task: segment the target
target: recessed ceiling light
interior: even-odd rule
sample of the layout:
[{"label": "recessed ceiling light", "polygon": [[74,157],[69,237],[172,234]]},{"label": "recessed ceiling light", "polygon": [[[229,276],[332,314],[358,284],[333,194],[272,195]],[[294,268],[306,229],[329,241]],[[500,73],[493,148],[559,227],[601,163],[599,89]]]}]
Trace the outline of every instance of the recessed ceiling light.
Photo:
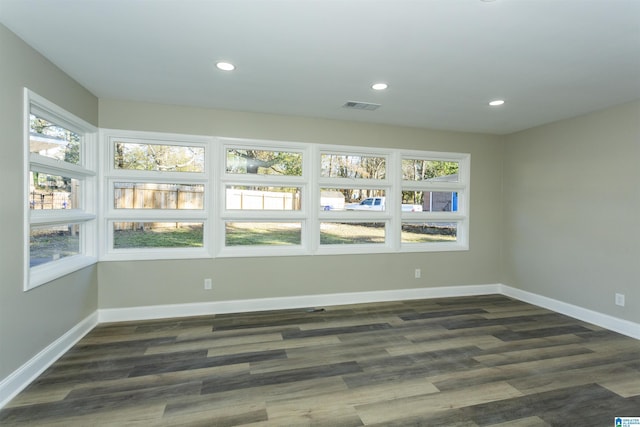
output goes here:
[{"label": "recessed ceiling light", "polygon": [[235,69],[235,65],[232,64],[228,62],[222,62],[222,61],[216,63],[216,67],[221,70],[226,71],[232,71]]},{"label": "recessed ceiling light", "polygon": [[500,106],[504,104],[505,102],[504,100],[500,99],[495,99],[497,100],[490,101],[489,104],[491,106]]},{"label": "recessed ceiling light", "polygon": [[380,90],[384,90],[388,88],[388,85],[385,83],[376,83],[371,86],[372,89],[380,91]]}]

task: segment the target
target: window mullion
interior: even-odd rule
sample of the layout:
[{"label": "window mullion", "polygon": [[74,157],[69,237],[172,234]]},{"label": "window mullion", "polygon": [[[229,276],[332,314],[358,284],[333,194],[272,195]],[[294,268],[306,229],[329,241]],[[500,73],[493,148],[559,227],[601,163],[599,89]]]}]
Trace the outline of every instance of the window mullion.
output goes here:
[{"label": "window mullion", "polygon": [[34,153],[30,153],[29,160],[29,164],[31,169],[39,172],[67,176],[73,178],[81,178],[85,177],[96,176],[97,174],[95,170],[90,170],[81,166],[76,165],[63,162],[59,160],[51,159]]},{"label": "window mullion", "polygon": [[30,224],[35,225],[41,225],[58,224],[82,222],[88,221],[96,219],[96,214],[87,213],[81,210],[67,210],[65,211],[56,212],[46,211],[31,211],[30,216]]}]

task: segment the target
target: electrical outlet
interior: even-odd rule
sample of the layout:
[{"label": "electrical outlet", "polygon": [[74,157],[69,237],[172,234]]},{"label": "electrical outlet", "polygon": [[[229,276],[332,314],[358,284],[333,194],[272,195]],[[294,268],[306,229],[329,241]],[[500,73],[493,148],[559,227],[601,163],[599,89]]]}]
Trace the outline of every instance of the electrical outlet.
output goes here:
[{"label": "electrical outlet", "polygon": [[616,305],[624,307],[625,305],[625,296],[624,294],[616,293],[615,296],[615,303]]},{"label": "electrical outlet", "polygon": [[421,269],[417,268],[416,268],[414,273],[415,279],[417,279],[421,278]]},{"label": "electrical outlet", "polygon": [[204,289],[207,290],[211,290],[212,288],[212,280],[211,278],[208,278],[204,279]]}]

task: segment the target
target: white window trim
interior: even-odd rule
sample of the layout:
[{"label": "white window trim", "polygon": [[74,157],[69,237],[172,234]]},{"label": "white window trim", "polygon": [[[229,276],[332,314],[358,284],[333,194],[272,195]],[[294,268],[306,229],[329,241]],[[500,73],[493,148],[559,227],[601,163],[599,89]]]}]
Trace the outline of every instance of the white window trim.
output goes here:
[{"label": "white window trim", "polygon": [[[318,145],[315,150],[314,163],[317,169],[313,174],[316,180],[315,184],[314,199],[317,208],[314,217],[314,245],[312,252],[319,255],[359,254],[368,253],[388,253],[397,251],[394,215],[394,207],[399,204],[400,197],[392,192],[395,182],[395,165],[397,154],[390,148],[374,148],[351,146],[325,145]],[[347,188],[384,190],[387,202],[385,211],[338,211],[320,211],[320,197],[319,193],[322,188]],[[375,157],[385,157],[385,179],[345,178],[331,178],[321,177],[320,163],[322,154],[339,154],[352,156]],[[342,221],[349,222],[380,222],[385,223],[385,243],[366,244],[320,245],[320,227],[322,222]]]},{"label": "white window trim", "polygon": [[[97,263],[97,229],[96,222],[97,214],[96,183],[97,158],[97,135],[98,129],[94,126],[26,88],[23,89],[23,160],[24,180],[23,195],[25,202],[22,206],[25,210],[23,228],[25,239],[23,258],[24,270],[23,291],[28,291],[65,275]],[[78,209],[59,211],[32,211],[29,207],[29,197],[30,183],[28,177],[32,168],[44,173],[83,179],[81,199],[83,205]],[[42,156],[30,153],[30,117],[31,113],[83,135],[80,165],[69,164]],[[64,224],[66,223],[80,224],[82,228],[79,254],[46,263],[38,266],[30,267],[30,226]]]},{"label": "white window trim", "polygon": [[[213,258],[212,243],[212,224],[211,205],[213,197],[212,191],[216,177],[211,168],[214,148],[214,138],[204,136],[109,129],[100,129],[101,152],[103,155],[100,182],[100,210],[102,214],[99,224],[101,243],[99,249],[100,261],[183,259]],[[205,168],[203,172],[158,172],[152,171],[118,170],[114,167],[114,140],[123,142],[202,147],[205,151]],[[203,184],[205,188],[204,205],[203,210],[114,209],[113,204],[113,183],[122,181],[182,184]],[[139,248],[113,249],[113,222],[203,222],[203,246],[196,248]]]},{"label": "white window trim", "polygon": [[[100,183],[100,211],[103,215],[99,223],[102,244],[100,251],[100,261],[207,258],[286,256],[460,251],[469,250],[470,153],[427,151],[275,141],[239,138],[215,137],[104,129],[100,132],[103,156]],[[205,147],[205,173],[187,173],[136,171],[116,171],[113,164],[113,139],[132,142],[187,145],[201,145]],[[141,182],[205,183],[205,210],[139,210],[113,209],[113,182],[129,180]],[[204,225],[204,248],[168,248],[112,249],[112,222],[117,221],[143,222],[147,220],[188,221],[202,221]],[[303,176],[284,176],[226,173],[226,152],[227,148],[243,148],[257,150],[297,152],[303,155]],[[266,210],[260,211],[226,209],[226,188],[230,185],[256,185],[278,187],[299,187],[302,192],[301,210],[295,211]],[[225,246],[225,225],[227,221],[300,222],[302,231],[301,243],[297,245],[269,245]],[[320,176],[320,156],[328,153],[386,158],[386,174],[384,179],[325,178]],[[384,189],[387,199],[387,210],[382,212],[354,211],[320,211],[320,188],[335,188]],[[385,243],[320,245],[320,223],[332,221],[359,222],[384,222],[386,229]],[[403,158],[451,161],[460,162],[459,182],[403,181],[401,163]],[[458,210],[454,212],[402,212],[401,191],[410,189],[436,191],[458,191]],[[401,223],[412,222],[454,222],[458,225],[456,242],[432,243],[401,243]]]},{"label": "white window trim", "polygon": [[[310,200],[313,191],[309,185],[312,158],[309,144],[290,142],[271,141],[221,137],[216,139],[219,148],[217,152],[217,168],[220,177],[218,187],[216,202],[216,216],[214,220],[217,224],[214,243],[216,256],[221,258],[230,257],[285,256],[308,255],[309,251]],[[302,192],[302,202],[300,211],[256,211],[226,210],[226,186],[231,185],[257,185],[280,187],[300,187]],[[289,176],[246,174],[231,174],[226,172],[226,151],[230,148],[244,148],[257,150],[294,152],[302,154],[302,176]],[[241,222],[252,220],[266,222],[301,222],[301,245],[266,246],[262,245],[242,246],[226,246],[226,221]]]},{"label": "white window trim", "polygon": [[[398,175],[400,190],[458,191],[458,210],[454,212],[416,212],[412,213],[402,212],[400,217],[402,222],[418,221],[423,222],[457,222],[457,237],[456,242],[430,243],[410,243],[400,244],[399,252],[439,252],[469,250],[469,208],[470,184],[470,153],[452,153],[402,150],[399,163],[403,158],[448,161],[457,161],[459,165],[458,182],[402,181],[402,172]],[[398,224],[398,231],[402,224]]]}]

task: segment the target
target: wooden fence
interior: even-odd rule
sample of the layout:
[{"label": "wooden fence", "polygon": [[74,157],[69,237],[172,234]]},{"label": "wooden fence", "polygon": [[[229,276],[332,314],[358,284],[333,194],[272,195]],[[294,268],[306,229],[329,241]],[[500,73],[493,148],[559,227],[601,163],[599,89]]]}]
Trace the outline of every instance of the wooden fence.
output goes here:
[{"label": "wooden fence", "polygon": [[203,209],[204,205],[204,186],[200,185],[147,184],[117,183],[114,189],[114,208],[119,209]]},{"label": "wooden fence", "polygon": [[300,193],[262,191],[258,190],[227,189],[226,194],[226,209],[231,210],[299,210],[301,207],[301,200]]},{"label": "wooden fence", "polygon": [[[204,209],[204,185],[186,185],[135,183],[116,183],[114,187],[114,209],[175,209],[179,210],[190,209]],[[298,210],[302,207],[300,193],[277,192],[228,188],[226,192],[225,208],[229,210]],[[129,230],[150,230],[158,228],[166,229],[171,223],[176,228],[180,228],[183,223],[138,222],[128,221],[114,223],[114,231]]]}]

